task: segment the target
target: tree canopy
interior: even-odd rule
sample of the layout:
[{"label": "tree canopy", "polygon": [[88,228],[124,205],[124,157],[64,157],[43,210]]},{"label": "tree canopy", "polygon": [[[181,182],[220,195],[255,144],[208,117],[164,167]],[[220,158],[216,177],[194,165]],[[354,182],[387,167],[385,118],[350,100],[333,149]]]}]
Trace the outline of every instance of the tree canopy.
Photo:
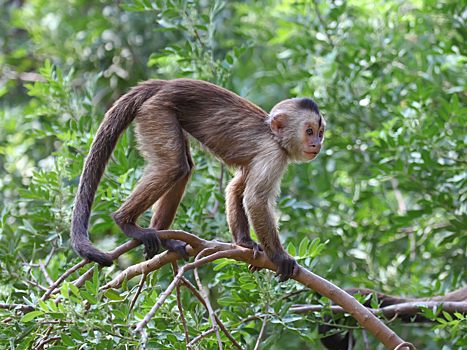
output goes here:
[{"label": "tree canopy", "polygon": [[[278,101],[292,97],[312,97],[328,123],[322,152],[312,163],[290,166],[283,180],[277,207],[282,243],[303,267],[343,288],[364,287],[389,294],[416,298],[442,295],[465,286],[467,238],[467,1],[273,0],[250,1],[154,0],[0,0],[0,161],[0,344],[2,348],[82,349],[131,348],[186,349],[186,333],[192,339],[212,329],[206,309],[189,288],[176,288],[146,326],[146,339],[134,333],[134,326],[142,320],[174,279],[170,263],[140,279],[124,279],[117,289],[99,290],[127,268],[144,260],[141,246],[119,257],[118,265],[98,271],[78,289],[72,283],[90,268],[81,267],[69,275],[48,299],[43,293],[80,259],[71,248],[69,237],[71,212],[83,163],[104,112],[132,86],[149,78],[168,79],[184,77],[205,80],[223,86],[269,111]],[[318,328],[328,310],[297,314],[292,304],[327,305],[329,300],[293,280],[280,284],[268,270],[248,274],[248,265],[227,258],[197,268],[217,317],[244,349],[260,349],[320,348]],[[225,215],[224,188],[234,173],[194,143],[192,150],[196,168],[172,227],[209,240],[232,242]],[[90,239],[103,250],[111,250],[127,241],[109,215],[118,209],[144,172],[144,162],[136,149],[133,131],[129,128],[121,137],[98,190],[91,218]],[[388,325],[420,349],[460,349],[467,346],[467,320],[463,314],[445,314],[435,307],[422,310],[433,323],[408,327],[397,319]],[[193,349],[218,349],[215,332],[195,342]],[[384,348],[371,336],[366,341],[372,349]],[[142,227],[150,224],[150,210],[140,220]],[[349,320],[342,330],[362,328]],[[352,332],[362,348],[362,331]],[[221,340],[227,348],[232,342],[221,332]],[[195,284],[194,274],[187,271],[185,278]]]}]

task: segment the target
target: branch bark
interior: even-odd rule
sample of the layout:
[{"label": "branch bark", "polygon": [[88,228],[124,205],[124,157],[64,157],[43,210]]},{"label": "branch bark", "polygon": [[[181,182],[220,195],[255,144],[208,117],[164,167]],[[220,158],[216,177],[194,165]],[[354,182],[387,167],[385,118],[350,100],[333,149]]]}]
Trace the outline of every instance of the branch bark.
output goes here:
[{"label": "branch bark", "polygon": [[[403,350],[415,348],[410,344],[405,342],[394,332],[385,325],[354,298],[330,282],[301,267],[295,280],[325,296],[343,308],[351,315],[366,329],[390,350],[398,349]],[[174,239],[181,240],[189,244],[187,251],[190,256],[197,256],[203,249],[211,248],[215,251],[223,251],[225,254],[214,254],[190,264],[184,265],[185,269],[181,268],[177,277],[167,290],[163,293],[165,297],[169,295],[178,283],[185,271],[196,267],[221,257],[226,257],[245,262],[258,267],[276,271],[277,267],[270,261],[264,253],[260,254],[258,258],[253,259],[253,251],[231,244],[203,240],[187,232],[174,230],[158,231],[160,239]],[[129,267],[101,289],[116,288],[121,286],[125,278],[130,279],[138,275],[156,270],[165,265],[181,258],[177,253],[169,251],[158,255],[148,261]],[[142,331],[145,322],[149,321],[155,311],[153,309],[138,326],[137,330]]]},{"label": "branch bark", "polygon": [[[430,309],[442,307],[441,310],[452,314],[456,312],[461,313],[467,313],[467,302],[463,301],[459,302],[441,301],[419,301],[415,302],[409,302],[391,305],[377,309],[366,308],[374,315],[381,315],[388,319],[397,315],[412,314],[420,313],[420,306],[425,307]],[[321,305],[297,305],[290,308],[294,313],[299,314],[311,312],[320,312],[326,307]],[[330,306],[326,306],[327,309],[336,314],[349,312],[339,306],[334,305]]]}]

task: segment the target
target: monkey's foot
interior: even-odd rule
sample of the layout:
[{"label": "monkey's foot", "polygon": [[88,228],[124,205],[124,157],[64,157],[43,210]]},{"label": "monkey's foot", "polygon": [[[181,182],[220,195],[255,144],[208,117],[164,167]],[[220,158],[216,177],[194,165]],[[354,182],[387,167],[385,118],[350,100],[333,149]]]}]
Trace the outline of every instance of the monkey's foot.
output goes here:
[{"label": "monkey's foot", "polygon": [[189,256],[187,252],[186,251],[186,243],[178,240],[168,239],[164,240],[161,240],[161,244],[165,249],[173,251],[177,253],[181,256],[183,260],[188,261],[189,261]]},{"label": "monkey's foot", "polygon": [[257,258],[260,251],[263,251],[261,244],[251,239],[250,240],[236,243],[238,245],[242,247],[248,248],[253,250],[253,258],[255,259]]},{"label": "monkey's foot", "polygon": [[262,270],[262,269],[263,268],[252,265],[249,265],[248,270],[249,268],[250,273],[252,273]]},{"label": "monkey's foot", "polygon": [[158,253],[161,242],[157,234],[156,230],[152,229],[141,229],[141,235],[138,236],[140,237],[135,237],[136,239],[140,241],[144,244],[144,248],[143,253],[145,256],[146,260],[148,260],[152,258]]},{"label": "monkey's foot", "polygon": [[290,255],[284,251],[270,258],[277,266],[278,268],[276,272],[275,277],[280,276],[279,282],[283,282],[289,279],[294,277],[298,275],[299,270],[299,266],[295,259]]}]

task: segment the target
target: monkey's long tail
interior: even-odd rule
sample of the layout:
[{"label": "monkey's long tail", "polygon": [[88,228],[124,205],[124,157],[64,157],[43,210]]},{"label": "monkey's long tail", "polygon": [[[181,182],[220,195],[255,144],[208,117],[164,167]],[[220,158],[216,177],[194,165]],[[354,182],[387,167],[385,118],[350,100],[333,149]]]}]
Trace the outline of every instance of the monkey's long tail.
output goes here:
[{"label": "monkey's long tail", "polygon": [[120,136],[129,126],[135,118],[138,110],[145,101],[157,93],[165,82],[160,80],[150,80],[139,85],[133,88],[126,94],[120,98],[106,114],[98,130],[85,163],[78,187],[75,204],[73,211],[71,226],[71,239],[72,245],[77,254],[83,258],[96,262],[104,266],[111,266],[113,261],[109,254],[103,252],[93,246],[89,239],[88,230],[92,207],[97,189],[105,170],[106,165],[115,147]]}]

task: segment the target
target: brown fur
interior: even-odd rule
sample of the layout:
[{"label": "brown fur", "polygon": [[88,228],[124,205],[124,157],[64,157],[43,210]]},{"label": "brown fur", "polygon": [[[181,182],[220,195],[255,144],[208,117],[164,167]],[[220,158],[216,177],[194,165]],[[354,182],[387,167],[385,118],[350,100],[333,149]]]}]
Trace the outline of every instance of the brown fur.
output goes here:
[{"label": "brown fur", "polygon": [[[179,252],[184,259],[188,259],[183,242],[173,241],[159,242],[156,231],[170,228],[194,166],[190,151],[188,136],[195,138],[216,156],[228,165],[240,168],[226,190],[227,216],[235,243],[255,249],[255,254],[262,248],[277,266],[282,280],[288,279],[298,272],[295,260],[284,251],[280,243],[274,212],[275,198],[279,192],[281,179],[289,161],[300,162],[313,160],[320,151],[325,124],[315,102],[310,99],[293,99],[283,101],[274,107],[270,115],[252,103],[227,90],[206,82],[187,79],[178,79],[170,81],[154,80],[142,83],[118,100],[107,113],[98,131],[84,166],[73,214],[71,234],[73,247],[83,257],[103,265],[112,265],[111,257],[91,246],[87,232],[92,204],[97,187],[109,158],[121,133],[135,120],[139,147],[148,165],[144,176],[119,210],[113,214],[114,220],[126,235],[144,242],[146,256],[151,257],[157,253],[160,243],[165,247]],[[149,229],[143,229],[136,224],[138,217],[154,204],[154,215]],[[248,224],[252,225],[261,245],[251,239]]]},{"label": "brown fur", "polygon": [[[349,294],[354,295],[359,293],[363,296],[372,295],[370,294],[376,293],[377,299],[380,304],[380,307],[386,307],[392,305],[409,302],[436,301],[463,301],[467,300],[467,287],[465,287],[442,296],[437,296],[429,298],[421,298],[415,299],[393,296],[378,292],[365,288],[349,288],[344,290]],[[338,333],[321,338],[321,341],[326,348],[330,350],[347,350],[349,347],[349,333],[344,334]],[[428,322],[429,320],[420,315],[406,314],[397,316],[405,322]],[[326,334],[335,327],[323,324],[318,327],[319,334]],[[364,306],[371,307],[371,298],[363,303]],[[331,320],[331,316],[326,316],[325,322],[329,323]]]}]

